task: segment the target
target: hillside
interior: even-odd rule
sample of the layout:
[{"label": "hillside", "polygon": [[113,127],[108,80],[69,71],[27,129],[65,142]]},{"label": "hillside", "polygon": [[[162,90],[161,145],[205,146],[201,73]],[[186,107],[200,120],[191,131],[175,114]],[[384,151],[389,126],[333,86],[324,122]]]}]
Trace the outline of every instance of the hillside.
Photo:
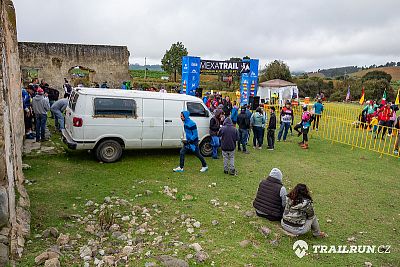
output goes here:
[{"label": "hillside", "polygon": [[392,77],[392,81],[396,81],[400,80],[400,67],[378,67],[380,68],[376,68],[365,70],[359,71],[355,73],[349,74],[352,76],[359,77],[359,78],[363,77],[366,73],[373,71],[383,71],[391,75]]}]

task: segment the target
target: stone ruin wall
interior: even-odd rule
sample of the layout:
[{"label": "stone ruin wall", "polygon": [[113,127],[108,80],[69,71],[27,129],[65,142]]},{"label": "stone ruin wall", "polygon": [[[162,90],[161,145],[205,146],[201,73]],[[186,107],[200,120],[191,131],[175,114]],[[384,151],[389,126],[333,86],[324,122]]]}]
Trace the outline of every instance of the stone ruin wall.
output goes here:
[{"label": "stone ruin wall", "polygon": [[101,85],[106,80],[111,88],[120,88],[123,81],[130,80],[129,69],[129,52],[126,46],[90,45],[55,43],[47,43],[19,42],[19,54],[21,65],[21,69],[38,69],[38,80],[45,79],[51,87],[61,90],[64,82],[64,77],[70,81],[71,77],[69,73],[70,69],[76,66],[80,66],[94,71],[91,80]]},{"label": "stone ruin wall", "polygon": [[26,237],[30,234],[29,221],[30,223],[29,203],[29,199],[26,191],[23,185],[24,179],[22,168],[22,152],[24,128],[21,93],[21,80],[17,41],[15,12],[13,4],[11,0],[0,0],[0,37],[1,43],[0,76],[0,266],[5,266],[10,259],[11,265],[14,265],[14,260],[18,259],[22,253]]}]

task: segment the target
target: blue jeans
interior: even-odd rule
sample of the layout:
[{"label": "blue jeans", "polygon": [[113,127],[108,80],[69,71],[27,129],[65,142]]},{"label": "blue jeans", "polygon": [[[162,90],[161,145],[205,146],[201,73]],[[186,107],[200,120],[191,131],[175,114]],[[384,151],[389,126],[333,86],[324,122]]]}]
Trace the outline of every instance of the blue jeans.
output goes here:
[{"label": "blue jeans", "polygon": [[64,122],[64,117],[61,111],[57,110],[53,110],[55,111],[52,111],[54,115],[55,121],[55,126],[60,130],[65,129]]},{"label": "blue jeans", "polygon": [[253,127],[253,145],[255,148],[258,144],[258,147],[262,147],[263,143],[264,133],[264,129],[262,127],[254,126]]},{"label": "blue jeans", "polygon": [[290,127],[291,123],[289,122],[282,122],[280,126],[279,132],[278,135],[278,139],[280,142],[282,135],[283,132],[283,140],[285,141],[287,137],[288,131]]},{"label": "blue jeans", "polygon": [[246,147],[248,140],[249,130],[247,129],[239,129],[239,142],[238,147],[240,151],[241,147],[242,144],[243,149],[243,151],[246,151]]},{"label": "blue jeans", "polygon": [[220,140],[218,136],[212,136],[211,145],[213,149],[212,156],[213,158],[217,158],[218,156],[218,149],[220,145]]},{"label": "blue jeans", "polygon": [[45,134],[47,118],[47,114],[35,114],[36,124],[36,141],[45,140]]},{"label": "blue jeans", "polygon": [[180,166],[183,170],[184,166],[185,153],[191,152],[201,161],[202,167],[206,167],[207,166],[206,162],[204,158],[200,153],[199,147],[197,145],[195,150],[194,152],[186,145],[182,147],[180,151]]}]

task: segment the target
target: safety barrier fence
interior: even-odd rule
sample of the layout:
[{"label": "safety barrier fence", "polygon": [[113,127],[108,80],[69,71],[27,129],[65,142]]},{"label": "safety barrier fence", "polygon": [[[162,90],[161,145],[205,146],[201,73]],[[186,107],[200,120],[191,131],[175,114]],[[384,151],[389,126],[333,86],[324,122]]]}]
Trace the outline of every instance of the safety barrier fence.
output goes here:
[{"label": "safety barrier fence", "polygon": [[[333,143],[339,143],[349,145],[353,149],[358,148],[375,152],[380,154],[380,158],[384,155],[400,158],[399,153],[395,153],[396,149],[398,152],[400,133],[398,129],[390,127],[377,125],[373,126],[358,121],[358,117],[354,118],[351,114],[355,110],[347,112],[344,110],[338,109],[335,111],[330,110],[330,106],[327,106],[323,114],[320,118],[318,127],[313,127],[316,123],[316,119],[311,123],[310,132],[310,136],[319,138],[330,141]],[[302,107],[300,106],[293,107],[294,118],[294,124],[301,122]],[[280,115],[280,107],[275,105],[277,119]],[[267,113],[271,105],[265,105],[264,109]]]}]

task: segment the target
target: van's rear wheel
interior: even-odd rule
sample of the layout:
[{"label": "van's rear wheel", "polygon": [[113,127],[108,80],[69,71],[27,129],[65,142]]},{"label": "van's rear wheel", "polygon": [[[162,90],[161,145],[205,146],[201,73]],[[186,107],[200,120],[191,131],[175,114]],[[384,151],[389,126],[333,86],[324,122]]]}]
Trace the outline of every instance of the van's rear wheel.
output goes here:
[{"label": "van's rear wheel", "polygon": [[200,143],[199,150],[200,148],[200,153],[205,157],[210,157],[212,154],[211,137],[207,137]]},{"label": "van's rear wheel", "polygon": [[111,163],[117,161],[121,158],[122,154],[122,149],[121,144],[114,140],[105,140],[98,145],[96,149],[96,156],[98,160],[103,162],[106,163]]}]

